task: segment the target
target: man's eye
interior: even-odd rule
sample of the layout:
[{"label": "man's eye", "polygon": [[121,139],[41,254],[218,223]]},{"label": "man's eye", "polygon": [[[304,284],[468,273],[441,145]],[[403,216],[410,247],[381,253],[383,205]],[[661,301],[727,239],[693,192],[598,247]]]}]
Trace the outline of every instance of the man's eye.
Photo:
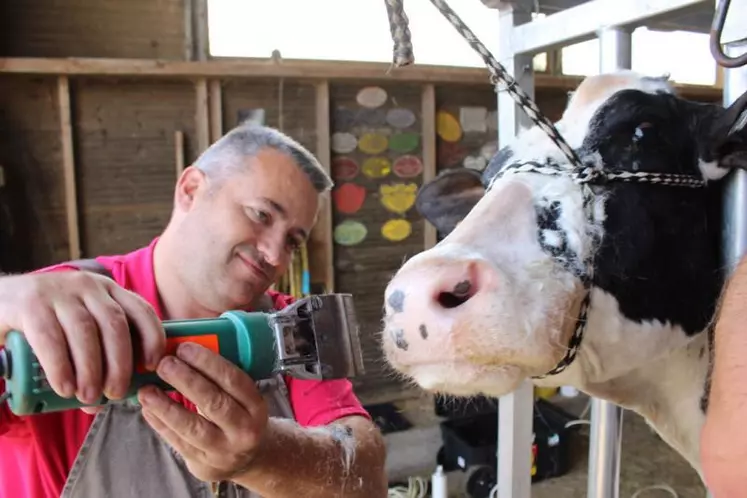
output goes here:
[{"label": "man's eye", "polygon": [[269,223],[270,217],[266,212],[260,210],[254,209],[250,209],[251,215],[254,219],[260,223],[265,224]]}]

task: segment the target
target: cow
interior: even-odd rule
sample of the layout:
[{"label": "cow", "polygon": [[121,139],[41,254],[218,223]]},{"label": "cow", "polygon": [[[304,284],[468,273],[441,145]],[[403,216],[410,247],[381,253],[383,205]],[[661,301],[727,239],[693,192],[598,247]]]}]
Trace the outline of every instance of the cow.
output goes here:
[{"label": "cow", "polygon": [[[699,434],[707,411],[714,316],[726,278],[720,251],[722,180],[731,169],[747,167],[747,93],[730,106],[690,101],[679,96],[668,78],[647,76],[628,70],[586,77],[572,93],[556,128],[583,165],[604,173],[595,181],[581,182],[570,173],[568,157],[539,125],[520,131],[512,142],[497,151],[481,174],[465,168],[447,170],[421,187],[416,204],[418,212],[444,236],[436,245],[407,259],[389,280],[384,292],[381,346],[385,360],[395,373],[428,391],[447,395],[499,397],[515,390],[527,378],[538,386],[570,386],[640,414],[702,476],[699,460]],[[655,180],[666,175],[682,183]]]}]

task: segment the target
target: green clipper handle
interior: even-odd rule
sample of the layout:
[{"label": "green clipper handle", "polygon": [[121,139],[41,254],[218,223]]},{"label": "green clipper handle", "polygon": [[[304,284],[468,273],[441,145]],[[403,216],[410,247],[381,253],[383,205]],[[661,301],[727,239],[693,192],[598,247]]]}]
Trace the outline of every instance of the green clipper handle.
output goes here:
[{"label": "green clipper handle", "polygon": [[[255,380],[265,379],[271,376],[275,370],[277,362],[276,341],[266,313],[256,312],[230,311],[222,314],[219,318],[163,321],[163,325],[167,336],[167,354],[173,354],[181,342],[194,342],[208,348],[239,367]],[[104,405],[112,401],[104,396],[96,403],[87,406],[76,398],[63,398],[50,387],[34,353],[23,335],[17,331],[12,331],[7,334],[5,349],[0,351],[0,374],[6,381],[6,393],[2,396],[7,398],[11,411],[17,415],[44,413],[83,407]],[[140,365],[136,363],[131,384],[124,398],[134,397],[140,387],[147,385],[156,385],[168,391],[174,388],[164,382],[156,373],[147,371]]]}]

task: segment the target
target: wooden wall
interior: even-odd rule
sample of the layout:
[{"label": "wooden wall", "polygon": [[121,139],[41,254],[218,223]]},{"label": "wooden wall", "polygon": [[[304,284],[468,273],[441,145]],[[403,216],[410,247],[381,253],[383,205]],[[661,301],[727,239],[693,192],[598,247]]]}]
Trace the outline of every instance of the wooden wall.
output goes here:
[{"label": "wooden wall", "polygon": [[191,33],[189,0],[11,0],[0,2],[0,57],[109,57],[134,58],[185,59],[191,52]]}]

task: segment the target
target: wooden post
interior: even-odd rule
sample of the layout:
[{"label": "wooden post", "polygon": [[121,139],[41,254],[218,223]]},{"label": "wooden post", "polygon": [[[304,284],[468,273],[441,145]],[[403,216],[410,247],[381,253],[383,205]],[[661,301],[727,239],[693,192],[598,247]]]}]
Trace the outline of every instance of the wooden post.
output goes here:
[{"label": "wooden post", "polygon": [[[423,177],[423,184],[435,178],[437,171],[436,134],[436,108],[435,89],[433,84],[425,84],[422,89],[421,103],[422,141]],[[428,249],[434,246],[437,241],[437,232],[435,227],[424,218],[424,249]]]},{"label": "wooden post", "polygon": [[185,168],[184,144],[183,133],[181,130],[177,130],[174,135],[175,141],[175,167],[176,179],[178,180]]},{"label": "wooden post", "polygon": [[62,156],[65,193],[65,201],[67,220],[69,251],[69,259],[79,259],[81,255],[81,245],[78,212],[74,154],[69,81],[67,76],[59,76],[57,80],[58,84],[58,93],[60,128],[60,137],[62,148]]},{"label": "wooden post", "polygon": [[196,83],[195,89],[196,99],[196,123],[197,145],[198,149],[196,155],[202,154],[210,145],[209,105],[208,98],[208,88],[206,78],[199,78]]},{"label": "wooden post", "polygon": [[210,101],[209,105],[210,119],[210,128],[211,142],[215,142],[223,135],[222,96],[221,80],[214,79],[209,82],[209,97]]},{"label": "wooden post", "polygon": [[[311,281],[315,283],[324,283],[324,292],[334,292],[335,283],[334,272],[334,258],[332,228],[332,215],[331,196],[326,196],[320,210],[318,220],[310,235],[308,247],[309,251],[309,265]],[[330,126],[329,109],[329,85],[326,80],[316,84],[316,131],[317,137],[316,156],[329,174],[331,170]]]}]

